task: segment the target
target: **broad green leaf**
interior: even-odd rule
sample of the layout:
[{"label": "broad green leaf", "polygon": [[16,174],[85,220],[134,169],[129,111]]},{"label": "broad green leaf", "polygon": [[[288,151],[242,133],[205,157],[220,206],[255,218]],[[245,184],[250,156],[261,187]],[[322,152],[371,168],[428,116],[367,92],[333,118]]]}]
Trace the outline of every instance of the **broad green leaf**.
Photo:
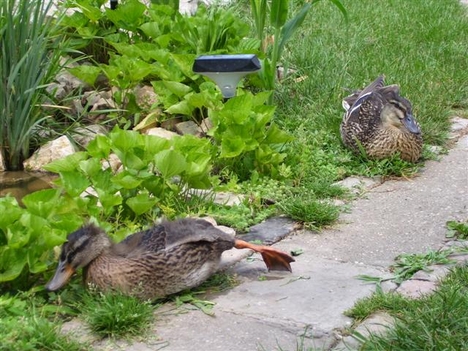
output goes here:
[{"label": "broad green leaf", "polygon": [[81,65],[76,67],[70,68],[68,70],[69,72],[76,77],[92,86],[94,86],[96,81],[98,77],[102,72],[102,70],[100,67],[87,65]]},{"label": "broad green leaf", "polygon": [[154,160],[155,166],[165,179],[169,179],[176,175],[179,175],[185,171],[187,166],[185,158],[182,154],[174,150],[163,150],[154,156]]},{"label": "broad green leaf", "polygon": [[29,243],[31,233],[31,230],[29,230],[23,226],[16,223],[16,224],[7,229],[6,235],[8,242],[8,247],[15,250],[20,248],[23,247]]},{"label": "broad green leaf", "polygon": [[121,187],[125,189],[134,189],[138,187],[142,182],[143,180],[136,177],[130,174],[126,171],[125,171],[116,175],[112,180],[113,183],[117,184]]},{"label": "broad green leaf", "polygon": [[238,124],[242,124],[246,122],[249,118],[251,111],[253,99],[253,96],[250,92],[245,94],[236,96],[230,99],[226,102],[222,111],[221,112],[225,118],[231,119],[234,123]]},{"label": "broad green leaf", "polygon": [[119,194],[111,194],[107,193],[104,191],[99,191],[99,189],[97,189],[99,194],[99,200],[105,213],[109,215],[113,213],[114,211],[114,207],[122,204],[122,196]]},{"label": "broad green leaf", "polygon": [[14,250],[10,248],[6,248],[4,249],[0,249],[0,282],[4,282],[11,281],[18,277],[21,273],[27,262],[27,259],[25,250]]},{"label": "broad green leaf", "polygon": [[82,171],[87,177],[93,177],[98,173],[102,171],[102,165],[100,159],[96,158],[91,158],[80,162],[79,167]]},{"label": "broad green leaf", "polygon": [[100,159],[102,158],[106,158],[109,156],[111,148],[111,143],[108,137],[103,135],[99,135],[88,144],[87,149],[88,153],[92,156]]},{"label": "broad green leaf", "polygon": [[76,171],[65,171],[60,173],[60,176],[62,180],[62,184],[67,192],[69,194],[74,197],[78,196],[90,185],[90,181],[88,180],[86,176]]},{"label": "broad green leaf", "polygon": [[[45,244],[48,248],[52,248],[56,246],[58,246],[64,243],[68,234],[69,233],[77,229],[78,226],[74,222],[72,226],[67,226],[67,228],[71,228],[66,230],[53,228],[48,228],[48,229],[47,233],[44,233],[43,239]],[[82,224],[82,220],[81,218],[81,222]]]},{"label": "broad green leaf", "polygon": [[115,24],[119,28],[130,30],[135,30],[141,23],[146,6],[140,2],[136,0],[128,0],[118,4],[120,5],[116,9],[112,9],[106,8],[106,14],[107,18]]},{"label": "broad green leaf", "polygon": [[167,139],[152,135],[145,135],[144,142],[145,160],[152,160],[154,155],[158,153],[163,150],[168,149],[170,145],[170,141]]},{"label": "broad green leaf", "polygon": [[194,107],[189,104],[187,100],[183,100],[169,107],[166,111],[167,112],[171,114],[180,114],[188,116],[192,116],[193,111]]},{"label": "broad green leaf", "polygon": [[[270,20],[271,24],[273,28],[278,29],[282,27],[286,22],[288,15],[289,0],[273,0],[271,1]],[[277,39],[276,37],[275,40]]]},{"label": "broad green leaf", "polygon": [[44,166],[44,169],[51,172],[58,173],[65,171],[74,171],[79,167],[79,163],[89,157],[86,152],[77,152],[73,154],[65,157],[65,158],[53,161],[50,163]]},{"label": "broad green leaf", "polygon": [[224,158],[230,158],[235,157],[239,155],[243,152],[245,147],[245,143],[242,138],[238,137],[233,137],[229,138],[224,138],[221,143],[221,152],[219,157]]},{"label": "broad green leaf", "polygon": [[0,229],[5,230],[13,223],[19,219],[25,210],[19,206],[17,201],[14,197],[9,196],[0,198],[0,213],[2,214],[0,217]]},{"label": "broad green leaf", "polygon": [[269,128],[268,129],[266,137],[264,141],[265,143],[270,144],[281,144],[289,142],[290,142],[295,139],[292,135],[287,132],[282,130],[275,124],[271,124]]},{"label": "broad green leaf", "polygon": [[181,98],[187,94],[191,91],[192,91],[192,88],[182,83],[171,81],[163,81],[164,86],[170,91],[174,94],[180,98]]},{"label": "broad green leaf", "polygon": [[130,198],[125,202],[136,215],[141,215],[147,212],[152,208],[155,207],[159,200],[159,199],[153,196],[146,192],[142,192],[137,195],[137,196]]},{"label": "broad green leaf", "polygon": [[77,6],[87,18],[94,22],[97,22],[103,15],[99,7],[93,6],[95,5],[90,2],[92,1],[79,1],[78,3],[77,1]]},{"label": "broad green leaf", "polygon": [[58,203],[57,200],[61,195],[61,189],[45,189],[43,190],[37,191],[29,194],[23,197],[22,201],[24,205],[30,213],[46,218],[54,214],[56,208]]},{"label": "broad green leaf", "polygon": [[193,79],[198,75],[194,73],[192,69],[194,61],[196,56],[191,54],[172,54],[171,56],[178,67],[183,73],[183,74],[192,79]]}]

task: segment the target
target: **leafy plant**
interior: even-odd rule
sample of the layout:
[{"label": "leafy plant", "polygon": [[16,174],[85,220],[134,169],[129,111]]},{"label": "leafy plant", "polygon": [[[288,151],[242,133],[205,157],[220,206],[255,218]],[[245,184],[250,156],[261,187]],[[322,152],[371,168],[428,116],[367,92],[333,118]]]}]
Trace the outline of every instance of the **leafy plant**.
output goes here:
[{"label": "leafy plant", "polygon": [[[208,140],[196,138],[189,135],[168,140],[131,131],[123,131],[117,127],[107,136],[98,136],[88,147],[87,152],[81,152],[51,163],[45,168],[60,175],[59,185],[63,187],[69,199],[78,199],[82,193],[86,192],[85,200],[88,213],[93,216],[105,220],[118,216],[123,219],[146,215],[151,217],[158,214],[157,210],[163,208],[173,196],[179,196],[187,187],[206,188],[210,185],[209,172],[211,165],[211,146]],[[118,172],[111,167],[111,155],[116,155],[122,167]]]},{"label": "leafy plant", "polygon": [[45,90],[45,84],[49,83],[58,72],[61,67],[59,61],[63,48],[63,42],[57,31],[57,22],[60,18],[60,14],[57,20],[47,14],[51,9],[52,3],[38,0],[4,0],[0,5],[0,80],[1,84],[0,101],[0,151],[7,170],[22,170],[22,161],[30,155],[31,142],[40,125],[47,117],[41,107],[46,97]]},{"label": "leafy plant", "polygon": [[[277,66],[281,57],[286,44],[302,24],[312,5],[321,0],[315,0],[309,3],[305,3],[302,7],[292,18],[288,19],[288,14],[290,5],[289,0],[272,0],[270,4],[267,0],[250,0],[251,15],[254,20],[256,34],[261,44],[261,50],[266,54],[262,62],[262,68],[259,74],[262,83],[262,87],[270,91],[274,91],[277,74]],[[347,12],[339,0],[330,0],[343,14],[346,18]],[[268,46],[266,35],[269,26],[273,29],[272,41],[272,47]],[[269,101],[270,105],[273,100],[273,95],[271,95]],[[267,25],[267,19],[268,15],[270,19],[268,27]]]},{"label": "leafy plant", "polygon": [[448,221],[446,224],[448,231],[446,235],[447,238],[468,239],[468,223],[466,220],[465,222],[459,221]]},{"label": "leafy plant", "polygon": [[9,197],[0,198],[0,209],[3,214],[0,224],[0,282],[7,282],[15,280],[23,273],[25,274],[23,284],[27,283],[29,277],[28,272],[35,274],[45,271],[54,259],[52,249],[56,246],[62,244],[67,233],[77,228],[82,222],[82,203],[62,197],[59,190],[49,189],[32,193],[23,198],[24,208],[20,207],[16,199]]},{"label": "leafy plant", "polygon": [[254,95],[248,91],[228,100],[221,108],[207,111],[214,127],[208,133],[219,147],[219,153],[217,157],[219,168],[226,167],[236,173],[241,181],[248,179],[254,170],[261,174],[276,178],[280,176],[279,167],[287,155],[283,151],[286,144],[293,139],[291,135],[281,130],[272,120],[275,110],[274,106],[264,105],[270,95],[269,93],[262,93]]}]

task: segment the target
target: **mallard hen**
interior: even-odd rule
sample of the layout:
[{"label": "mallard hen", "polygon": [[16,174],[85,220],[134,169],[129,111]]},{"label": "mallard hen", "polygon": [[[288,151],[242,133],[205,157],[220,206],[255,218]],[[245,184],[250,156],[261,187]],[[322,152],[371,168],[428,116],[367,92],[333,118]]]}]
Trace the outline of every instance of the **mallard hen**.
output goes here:
[{"label": "mallard hen", "polygon": [[114,289],[145,299],[153,299],[162,297],[199,285],[216,272],[222,253],[234,247],[239,249],[247,248],[260,252],[269,270],[291,270],[290,263],[295,261],[290,255],[270,247],[257,245],[236,239],[202,219],[182,219],[175,221],[162,223],[147,230],[129,236],[118,244],[114,244],[103,230],[92,224],[88,224],[68,235],[67,240],[63,245],[55,275],[46,286],[47,291],[55,291],[64,286],[77,269],[84,268],[83,278],[86,285],[91,284],[102,290]]},{"label": "mallard hen", "polygon": [[384,86],[384,76],[382,75],[364,89],[349,96],[343,100],[344,114],[340,129],[342,139],[345,146],[358,153],[363,150],[369,158],[380,159],[399,153],[402,159],[411,162],[415,162],[420,158],[423,143],[421,130],[412,113],[411,103],[406,99],[400,96],[399,87],[395,85]]}]

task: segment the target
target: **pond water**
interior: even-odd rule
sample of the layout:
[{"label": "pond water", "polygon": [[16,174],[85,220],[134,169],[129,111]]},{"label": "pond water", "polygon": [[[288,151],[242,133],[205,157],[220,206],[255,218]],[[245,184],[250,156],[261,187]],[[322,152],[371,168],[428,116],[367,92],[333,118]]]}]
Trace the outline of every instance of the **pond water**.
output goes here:
[{"label": "pond water", "polygon": [[50,188],[52,182],[57,176],[49,173],[16,171],[8,171],[4,172],[0,172],[0,197],[3,197],[9,194],[17,199],[20,204],[22,199],[26,195],[39,190]]}]

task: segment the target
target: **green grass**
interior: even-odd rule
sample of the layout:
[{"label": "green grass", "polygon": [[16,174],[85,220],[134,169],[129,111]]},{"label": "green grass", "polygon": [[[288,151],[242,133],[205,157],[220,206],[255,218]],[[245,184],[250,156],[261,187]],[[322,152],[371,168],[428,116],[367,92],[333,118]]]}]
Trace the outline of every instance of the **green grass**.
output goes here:
[{"label": "green grass", "polygon": [[[401,161],[398,157],[381,161],[370,161],[352,154],[342,146],[339,131],[342,114],[341,99],[354,89],[361,88],[383,73],[388,84],[399,84],[403,95],[412,102],[415,116],[421,124],[426,144],[444,145],[451,113],[454,108],[467,110],[468,104],[468,63],[466,59],[468,23],[467,10],[460,5],[458,0],[394,0],[384,1],[362,0],[358,1],[342,0],[348,13],[349,23],[345,23],[339,11],[327,1],[320,2],[312,8],[303,25],[285,52],[284,61],[298,71],[295,75],[288,78],[277,87],[276,100],[279,106],[276,122],[296,135],[296,142],[292,145],[287,162],[292,168],[297,186],[307,188],[318,181],[332,182],[354,174],[368,176],[383,175],[412,176],[420,166]],[[302,82],[294,82],[295,77],[307,77]]]},{"label": "green grass", "polygon": [[148,329],[154,317],[153,312],[155,307],[149,302],[143,302],[135,297],[125,295],[118,292],[110,292],[104,293],[93,291],[89,291],[84,294],[78,306],[81,311],[82,316],[93,332],[103,337],[113,337],[122,338],[140,336],[144,334]]},{"label": "green grass", "polygon": [[29,350],[74,351],[89,350],[88,346],[68,338],[60,333],[61,319],[60,317],[67,309],[47,304],[42,297],[34,293],[23,293],[16,296],[10,296],[6,294],[0,296],[0,350],[17,351]]},{"label": "green grass", "polygon": [[411,350],[465,350],[468,344],[468,320],[466,313],[468,306],[468,267],[454,267],[448,276],[443,279],[435,292],[418,300],[410,300],[395,294],[388,294],[378,293],[371,297],[360,301],[347,314],[355,318],[362,319],[377,310],[385,310],[396,318],[396,323],[384,335],[372,335],[368,337],[357,336],[358,339],[364,342],[361,350],[392,350],[396,351]]}]

